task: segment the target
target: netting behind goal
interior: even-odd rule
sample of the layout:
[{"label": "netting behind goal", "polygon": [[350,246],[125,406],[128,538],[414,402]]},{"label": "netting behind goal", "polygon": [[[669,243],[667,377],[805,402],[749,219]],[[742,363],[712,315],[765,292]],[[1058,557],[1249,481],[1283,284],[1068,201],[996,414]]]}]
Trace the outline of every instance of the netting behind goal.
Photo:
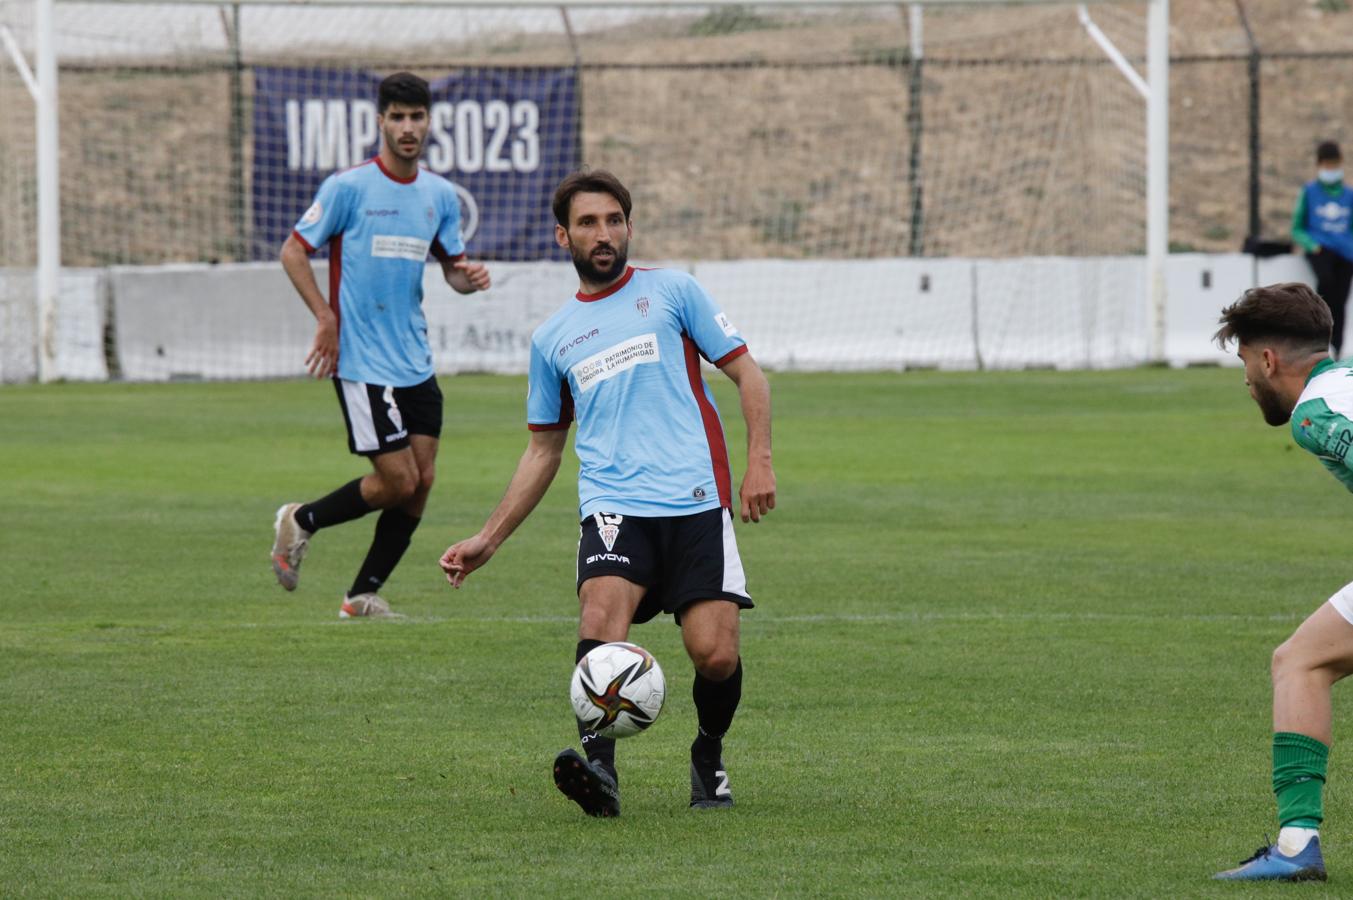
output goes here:
[{"label": "netting behind goal", "polygon": [[[1088,39],[1072,5],[926,7],[923,60],[913,59],[908,18],[899,8],[742,6],[589,9],[146,5],[59,3],[62,264],[105,273],[81,307],[107,319],[109,371],[130,378],[298,375],[311,323],[274,262],[280,245],[324,176],[376,152],[374,84],[391,71],[410,67],[434,85],[433,127],[425,163],[460,187],[471,254],[495,262],[499,287],[492,296],[462,301],[429,277],[426,307],[439,369],[521,369],[530,327],[571,294],[576,279],[552,240],[548,195],[561,175],[582,164],[615,170],[635,193],[633,258],[690,268],[722,302],[764,363],[782,367],[1116,365],[1145,359],[1145,108],[1143,100]],[[8,125],[0,136],[0,198],[7,202],[0,265],[12,286],[33,263],[31,102],[9,63],[0,61],[0,100]],[[1095,21],[1141,67],[1145,52],[1145,4],[1094,4]],[[32,45],[27,1],[0,0],[0,17],[25,49]],[[3,354],[10,369],[24,352],[23,330],[7,327]],[[2,304],[13,321],[19,304],[11,290]]]}]

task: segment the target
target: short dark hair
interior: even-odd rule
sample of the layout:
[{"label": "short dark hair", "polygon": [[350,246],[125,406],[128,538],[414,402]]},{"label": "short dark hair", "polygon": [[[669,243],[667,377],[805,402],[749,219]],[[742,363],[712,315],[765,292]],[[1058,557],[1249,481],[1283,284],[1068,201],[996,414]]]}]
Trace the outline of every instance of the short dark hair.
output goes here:
[{"label": "short dark hair", "polygon": [[383,79],[379,86],[378,95],[378,112],[383,115],[393,102],[412,107],[430,108],[431,102],[429,83],[420,77],[409,72],[397,72]]},{"label": "short dark hair", "polygon": [[1331,140],[1321,142],[1318,146],[1316,154],[1317,163],[1332,161],[1342,161],[1342,156],[1341,151],[1338,143]]},{"label": "short dark hair", "polygon": [[1223,350],[1231,340],[1248,345],[1266,342],[1283,343],[1293,350],[1308,350],[1313,353],[1328,349],[1333,327],[1333,319],[1329,306],[1308,286],[1297,281],[1252,288],[1246,291],[1238,301],[1223,309],[1220,319],[1221,327],[1213,337]]},{"label": "short dark hair", "polygon": [[558,186],[553,196],[552,207],[557,222],[566,229],[569,224],[569,215],[572,198],[579,193],[605,193],[615,198],[620,205],[627,221],[630,217],[632,202],[630,193],[615,175],[608,170],[600,169],[591,170],[585,169],[571,173]]}]

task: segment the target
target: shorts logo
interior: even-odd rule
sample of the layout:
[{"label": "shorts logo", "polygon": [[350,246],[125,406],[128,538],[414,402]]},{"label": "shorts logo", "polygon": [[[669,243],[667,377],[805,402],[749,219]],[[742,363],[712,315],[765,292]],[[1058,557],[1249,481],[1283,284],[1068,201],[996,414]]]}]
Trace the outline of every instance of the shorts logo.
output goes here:
[{"label": "shorts logo", "polygon": [[302,222],[306,224],[313,224],[319,221],[323,214],[323,208],[320,202],[315,201],[302,217]]},{"label": "shorts logo", "polygon": [[[593,515],[598,527],[598,533],[602,540],[609,555],[615,555],[610,553],[614,548],[620,530],[620,526],[623,521],[623,516],[610,514],[598,513]],[[623,560],[628,564],[628,559]]]},{"label": "shorts logo", "polygon": [[400,439],[406,436],[407,432],[402,421],[402,415],[395,401],[393,393],[393,386],[386,386],[382,394],[382,400],[386,404],[388,417],[395,430],[393,434],[387,436],[386,440],[390,441]]},{"label": "shorts logo", "polygon": [[696,487],[693,492],[693,498],[697,500],[701,500],[705,498],[706,493],[703,487]]},{"label": "shorts logo", "polygon": [[646,318],[649,310],[650,302],[648,297],[641,297],[636,303],[636,309],[640,312],[641,316]]}]

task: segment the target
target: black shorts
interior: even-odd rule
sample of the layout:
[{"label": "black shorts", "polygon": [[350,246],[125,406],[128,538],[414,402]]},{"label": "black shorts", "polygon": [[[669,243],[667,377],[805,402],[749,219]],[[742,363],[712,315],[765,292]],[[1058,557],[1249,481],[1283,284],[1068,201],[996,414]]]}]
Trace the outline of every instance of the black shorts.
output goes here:
[{"label": "black shorts", "polygon": [[349,381],[334,376],[333,381],[346,424],[350,451],[356,455],[373,456],[409,447],[411,433],[440,438],[443,418],[443,397],[434,376],[419,384],[407,387],[396,387]]},{"label": "black shorts", "polygon": [[685,516],[663,517],[637,517],[599,513],[581,521],[577,568],[578,589],[588,578],[613,574],[648,588],[634,616],[634,623],[645,623],[662,611],[674,615],[679,625],[681,610],[692,602],[715,599],[727,599],[742,608],[752,608],[728,510],[720,508]]}]

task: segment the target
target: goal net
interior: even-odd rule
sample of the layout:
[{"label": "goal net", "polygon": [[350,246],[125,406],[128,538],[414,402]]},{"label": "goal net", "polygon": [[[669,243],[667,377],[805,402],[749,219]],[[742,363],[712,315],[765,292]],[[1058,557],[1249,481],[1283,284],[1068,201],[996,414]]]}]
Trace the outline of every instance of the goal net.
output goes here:
[{"label": "goal net", "polygon": [[[1090,367],[1132,364],[1148,358],[1145,100],[1089,37],[1074,4],[933,5],[920,18],[899,6],[568,6],[342,5],[61,2],[55,6],[61,129],[36,152],[59,152],[62,278],[54,341],[74,367],[130,379],[298,376],[314,325],[275,262],[280,245],[327,174],[369,158],[377,149],[374,85],[389,72],[408,68],[429,79],[435,96],[425,165],[457,184],[472,255],[492,262],[497,287],[482,298],[453,296],[430,271],[424,305],[439,370],[523,371],[528,334],[577,286],[570,265],[553,244],[549,194],[562,175],[581,165],[613,169],[634,192],[634,260],[690,269],[724,306],[763,363],[778,368]],[[0,203],[0,379],[32,377],[38,350],[32,304],[36,191],[32,100],[12,53],[0,60]],[[1088,8],[1095,24],[1139,71],[1146,71],[1146,3],[1095,3]],[[0,20],[22,59],[33,60],[32,0],[0,0]]]}]

